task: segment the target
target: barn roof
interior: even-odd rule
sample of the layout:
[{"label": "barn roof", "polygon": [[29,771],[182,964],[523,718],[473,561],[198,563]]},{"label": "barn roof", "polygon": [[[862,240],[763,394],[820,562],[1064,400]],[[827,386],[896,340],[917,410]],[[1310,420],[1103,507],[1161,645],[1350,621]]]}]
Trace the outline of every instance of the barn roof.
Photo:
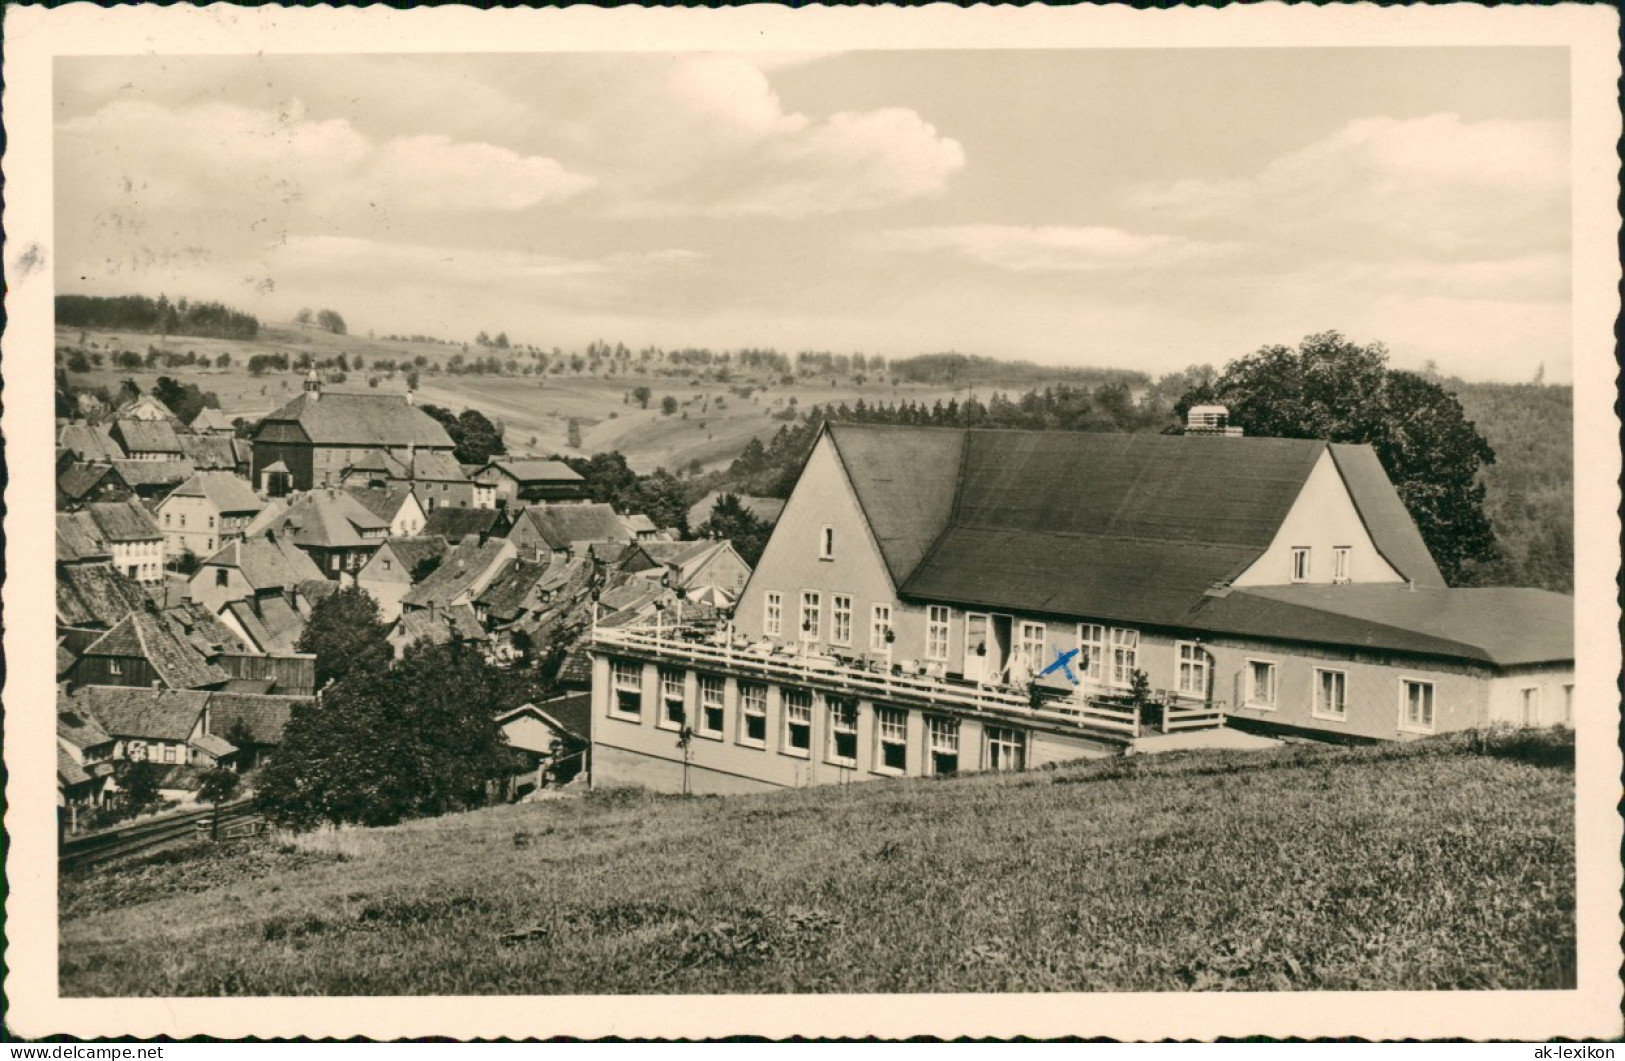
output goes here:
[{"label": "barn roof", "polygon": [[200,602],[189,600],[163,610],[163,616],[175,633],[207,659],[223,652],[238,652],[248,650],[246,646],[235,632]]},{"label": "barn roof", "polygon": [[103,426],[74,422],[64,425],[58,432],[57,444],[75,453],[81,461],[108,461],[125,458],[125,452]]},{"label": "barn roof", "polygon": [[591,542],[630,541],[632,537],[610,505],[602,503],[537,505],[526,508],[521,517],[530,520],[537,533],[549,547],[557,550],[569,548],[576,543]]},{"label": "barn roof", "polygon": [[455,444],[438,421],[398,395],[323,392],[314,401],[309,393],[303,393],[264,418],[262,425],[274,422],[297,422],[312,443],[375,447],[402,447],[411,445],[452,450]]},{"label": "barn roof", "polygon": [[111,462],[124,482],[133,489],[162,486],[181,483],[196,471],[195,465],[187,458],[166,460],[147,460],[121,459]]},{"label": "barn roof", "polygon": [[140,502],[132,499],[127,501],[94,503],[87,505],[85,511],[89,512],[103,540],[110,543],[148,541],[162,538],[162,534],[156,522]]},{"label": "barn roof", "polygon": [[239,463],[237,440],[228,436],[215,434],[183,434],[178,436],[183,454],[199,469],[233,471]]},{"label": "barn roof", "polygon": [[84,650],[82,657],[140,658],[146,660],[163,684],[170,689],[190,689],[222,682],[228,677],[216,667],[206,662],[192,646],[182,639],[160,617],[141,611],[132,611]]},{"label": "barn roof", "polygon": [[218,512],[224,514],[258,513],[264,505],[246,480],[226,471],[199,471],[174,490],[168,497],[195,497],[207,499]]},{"label": "barn roof", "polygon": [[463,469],[450,452],[442,451],[422,450],[413,452],[409,473],[409,477],[416,480],[467,482],[468,478]]},{"label": "barn roof", "polygon": [[56,730],[58,738],[67,742],[82,750],[108,744],[114,739],[90,713],[74,710],[74,705],[59,695]]},{"label": "barn roof", "polygon": [[194,747],[216,759],[220,759],[234,754],[238,751],[237,747],[222,737],[205,732],[193,735],[188,742],[190,746]]},{"label": "barn roof", "polygon": [[209,695],[209,732],[226,736],[240,722],[249,730],[254,744],[275,746],[281,743],[282,735],[295,707],[311,701],[309,697],[253,694],[233,692],[214,692]]},{"label": "barn roof", "polygon": [[64,710],[94,718],[106,732],[116,737],[183,742],[187,740],[206,706],[210,693],[194,690],[148,689],[113,686],[83,686],[58,703],[59,714]]},{"label": "barn roof", "polygon": [[534,458],[492,460],[483,467],[496,469],[520,483],[578,483],[584,481],[582,477],[562,461]]},{"label": "barn roof", "polygon": [[268,655],[284,655],[294,652],[305,627],[305,620],[287,599],[280,595],[272,594],[250,600],[236,600],[228,602],[223,609],[235,619],[258,650]]},{"label": "barn roof", "polygon": [[118,419],[111,431],[122,443],[127,454],[146,453],[182,453],[182,447],[171,422],[166,419]]}]

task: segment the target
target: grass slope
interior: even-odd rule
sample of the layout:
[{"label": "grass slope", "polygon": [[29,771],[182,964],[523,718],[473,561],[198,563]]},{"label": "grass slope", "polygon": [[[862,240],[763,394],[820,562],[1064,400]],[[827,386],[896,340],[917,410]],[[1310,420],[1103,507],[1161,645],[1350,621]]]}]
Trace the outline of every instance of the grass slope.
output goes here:
[{"label": "grass slope", "polygon": [[61,989],[64,995],[650,993],[1539,988],[1573,987],[1575,934],[1572,740],[1545,733],[1486,746],[1474,736],[1364,749],[1292,747],[1264,753],[1208,753],[1115,760],[1018,775],[878,783],[746,797],[681,799],[624,791],[493,809],[395,827],[160,856],[62,881]]}]

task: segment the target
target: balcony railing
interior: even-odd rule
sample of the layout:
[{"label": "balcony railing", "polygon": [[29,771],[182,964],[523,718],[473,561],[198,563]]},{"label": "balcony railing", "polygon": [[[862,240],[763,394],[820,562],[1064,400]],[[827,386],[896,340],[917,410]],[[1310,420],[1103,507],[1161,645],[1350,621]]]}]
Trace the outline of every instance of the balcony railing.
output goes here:
[{"label": "balcony railing", "polygon": [[1081,691],[1069,695],[956,679],[945,674],[913,673],[884,659],[850,659],[791,651],[775,644],[742,645],[729,637],[670,627],[595,627],[592,637],[594,648],[621,651],[701,668],[865,697],[880,702],[972,711],[1014,721],[1050,723],[1054,728],[1125,743],[1151,732],[1172,732],[1223,726],[1223,703],[1156,693],[1147,704],[1135,704],[1123,698],[1084,695]]}]

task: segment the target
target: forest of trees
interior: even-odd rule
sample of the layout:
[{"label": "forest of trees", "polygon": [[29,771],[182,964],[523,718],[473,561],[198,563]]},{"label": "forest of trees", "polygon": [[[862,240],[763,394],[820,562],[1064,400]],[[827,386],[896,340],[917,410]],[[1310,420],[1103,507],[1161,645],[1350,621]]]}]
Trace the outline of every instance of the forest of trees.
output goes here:
[{"label": "forest of trees", "polygon": [[139,295],[108,297],[77,295],[57,295],[55,301],[56,324],[60,327],[111,329],[157,334],[245,340],[256,338],[260,326],[257,318],[216,302],[190,302],[184,297],[173,303],[162,295],[155,299]]}]

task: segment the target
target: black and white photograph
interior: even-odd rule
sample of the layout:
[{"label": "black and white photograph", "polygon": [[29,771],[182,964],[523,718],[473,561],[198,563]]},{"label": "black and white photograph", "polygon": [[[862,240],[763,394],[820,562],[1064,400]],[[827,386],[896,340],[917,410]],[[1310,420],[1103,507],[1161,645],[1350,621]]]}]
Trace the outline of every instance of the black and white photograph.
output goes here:
[{"label": "black and white photograph", "polygon": [[[9,931],[39,934],[7,957],[20,1035],[643,1035],[1333,1035],[1533,1038],[1620,1035],[1616,363],[1617,14],[1606,8],[1116,11],[644,11],[171,10],[9,10],[6,182],[7,712]],[[46,790],[48,683],[55,682],[54,814]],[[55,623],[35,611],[52,564]]]}]

